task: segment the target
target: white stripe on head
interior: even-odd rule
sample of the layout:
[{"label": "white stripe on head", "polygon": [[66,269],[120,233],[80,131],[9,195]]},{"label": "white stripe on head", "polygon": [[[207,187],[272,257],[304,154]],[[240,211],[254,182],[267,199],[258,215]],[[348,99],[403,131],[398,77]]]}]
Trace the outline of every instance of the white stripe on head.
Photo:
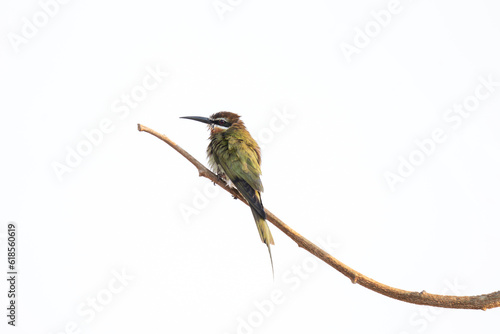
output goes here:
[{"label": "white stripe on head", "polygon": [[[220,129],[226,130],[231,126],[228,122],[227,119],[223,118],[217,118],[213,120],[216,123],[212,123],[212,126]],[[217,124],[218,121],[222,121],[229,125],[228,126],[224,125]]]}]

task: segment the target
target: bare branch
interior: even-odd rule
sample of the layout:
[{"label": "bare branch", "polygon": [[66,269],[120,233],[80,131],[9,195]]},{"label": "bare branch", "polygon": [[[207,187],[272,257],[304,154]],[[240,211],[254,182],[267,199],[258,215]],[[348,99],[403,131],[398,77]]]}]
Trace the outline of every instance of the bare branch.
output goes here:
[{"label": "bare branch", "polygon": [[[354,270],[338,260],[295,231],[266,209],[267,220],[273,224],[298,244],[298,246],[304,249],[325,262],[350,279],[354,283],[391,298],[414,304],[426,305],[445,308],[468,309],[480,309],[484,310],[500,306],[500,291],[487,294],[472,296],[457,296],[430,294],[424,291],[420,292],[413,292],[395,288],[389,286],[376,281]],[[149,133],[164,141],[182,155],[196,167],[200,176],[206,177],[246,204],[249,205],[238,192],[230,188],[213,173],[188,153],[172,141],[167,137],[145,126],[138,124],[138,130]]]}]

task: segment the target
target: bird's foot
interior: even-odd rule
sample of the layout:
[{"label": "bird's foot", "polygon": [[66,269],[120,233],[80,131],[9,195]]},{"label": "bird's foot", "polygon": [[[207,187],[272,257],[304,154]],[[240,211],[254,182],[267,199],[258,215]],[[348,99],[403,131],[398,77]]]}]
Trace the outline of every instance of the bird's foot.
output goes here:
[{"label": "bird's foot", "polygon": [[[220,174],[216,174],[217,179],[221,182],[225,182],[224,175]],[[215,183],[217,182],[213,181],[214,186],[217,184]]]}]

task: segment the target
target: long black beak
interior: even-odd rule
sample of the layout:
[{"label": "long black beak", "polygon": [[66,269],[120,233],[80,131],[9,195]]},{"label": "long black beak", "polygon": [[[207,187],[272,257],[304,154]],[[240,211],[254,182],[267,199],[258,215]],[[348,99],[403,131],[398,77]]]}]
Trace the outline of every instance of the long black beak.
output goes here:
[{"label": "long black beak", "polygon": [[188,116],[184,117],[180,117],[180,118],[193,120],[208,124],[212,124],[212,120],[208,118],[204,117],[194,116]]}]

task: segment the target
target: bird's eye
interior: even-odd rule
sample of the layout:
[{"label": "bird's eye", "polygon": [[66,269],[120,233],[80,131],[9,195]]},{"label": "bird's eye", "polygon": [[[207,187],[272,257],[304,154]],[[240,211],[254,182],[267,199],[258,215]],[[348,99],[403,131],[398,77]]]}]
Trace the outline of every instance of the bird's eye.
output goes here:
[{"label": "bird's eye", "polygon": [[230,124],[224,120],[218,120],[217,123],[218,125],[226,127],[229,127]]}]

